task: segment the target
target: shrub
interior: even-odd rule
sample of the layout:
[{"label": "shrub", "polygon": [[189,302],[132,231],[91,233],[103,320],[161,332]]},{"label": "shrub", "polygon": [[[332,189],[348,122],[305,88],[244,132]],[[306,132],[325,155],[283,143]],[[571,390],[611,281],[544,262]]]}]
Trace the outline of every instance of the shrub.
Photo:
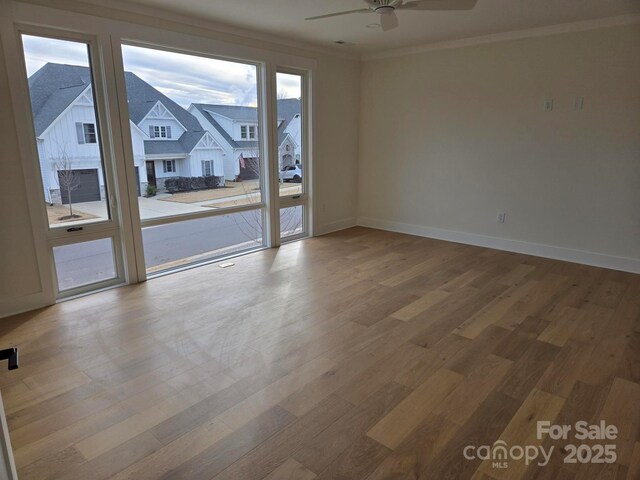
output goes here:
[{"label": "shrub", "polygon": [[206,176],[208,177],[203,177],[205,183],[205,187],[208,188],[215,188],[219,185],[217,185],[217,180],[215,180],[219,177],[210,176]]},{"label": "shrub", "polygon": [[146,196],[148,197],[152,197],[156,195],[157,193],[157,187],[153,185],[149,184],[148,184],[146,188]]},{"label": "shrub", "polygon": [[199,190],[204,189],[206,188],[205,179],[204,177],[191,177],[190,182],[190,186],[191,190]]},{"label": "shrub", "polygon": [[164,185],[167,192],[171,193],[175,193],[215,188],[220,188],[224,186],[224,176],[210,176],[208,177],[175,177],[166,179]]},{"label": "shrub", "polygon": [[173,178],[166,179],[164,185],[166,190],[170,193],[175,193],[188,191],[191,189],[190,184],[190,179],[185,177],[175,177]]}]

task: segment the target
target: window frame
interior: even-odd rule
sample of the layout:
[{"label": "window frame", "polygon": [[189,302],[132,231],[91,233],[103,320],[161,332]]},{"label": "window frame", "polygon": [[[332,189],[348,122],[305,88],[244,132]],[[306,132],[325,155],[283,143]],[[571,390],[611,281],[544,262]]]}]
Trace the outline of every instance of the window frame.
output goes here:
[{"label": "window frame", "polygon": [[[16,48],[7,55],[7,62],[11,57],[18,68],[12,69],[9,76],[10,87],[17,97],[13,99],[15,120],[19,128],[18,142],[21,146],[25,185],[28,193],[27,198],[37,247],[37,258],[43,295],[52,303],[99,290],[137,281],[136,277],[130,274],[125,258],[125,236],[122,226],[124,216],[118,206],[121,192],[116,181],[118,157],[114,144],[114,125],[111,121],[107,99],[108,84],[105,80],[105,69],[101,60],[101,46],[104,40],[96,33],[69,31],[56,25],[44,26],[14,19],[7,30],[1,33],[6,55],[11,47]],[[100,150],[100,163],[106,194],[104,201],[109,218],[82,224],[77,229],[72,225],[50,225],[43,197],[44,187],[40,171],[40,162],[34,125],[22,35],[86,44],[92,83],[93,106],[96,123],[81,122],[84,141],[85,124],[93,124],[96,138],[96,144]],[[114,278],[61,291],[58,284],[53,248],[107,238],[112,238],[114,261],[116,273]]]},{"label": "window frame", "polygon": [[[141,230],[148,227],[174,223],[202,218],[227,215],[255,210],[259,211],[262,218],[263,243],[261,247],[251,247],[245,252],[236,252],[233,256],[274,246],[271,235],[273,219],[270,210],[269,190],[271,186],[264,172],[260,178],[260,189],[261,197],[260,201],[246,205],[232,206],[200,212],[188,213],[143,219],[136,218]],[[139,38],[134,39],[130,36],[125,38],[121,37],[112,41],[112,47],[117,70],[125,71],[121,49],[123,45],[154,49],[158,51],[164,51],[234,62],[250,65],[256,68],[256,74],[258,105],[260,116],[259,123],[267,121],[265,98],[266,80],[266,63],[234,57],[227,57],[217,53],[203,52],[199,49],[171,47],[166,42],[150,44]],[[259,139],[259,154],[261,171],[265,172],[268,159],[268,151],[269,139],[266,134]],[[168,273],[174,269],[148,274],[145,268],[143,255],[136,257],[138,277],[153,278]],[[123,94],[119,99],[121,122],[126,122],[128,117],[128,102]],[[131,151],[126,143],[130,141],[130,132],[123,130],[122,134],[125,141],[125,156],[130,155]],[[119,91],[126,92],[126,87],[123,77],[118,77]],[[140,250],[143,254],[142,237],[136,234],[136,242],[140,241]],[[214,258],[196,263],[205,264],[220,260]],[[131,202],[138,201],[130,196]],[[259,133],[261,129],[257,128],[255,132]]]},{"label": "window frame", "polygon": [[176,160],[174,159],[166,159],[168,160],[163,160],[163,173],[177,173],[176,166]]},{"label": "window frame", "polygon": [[[97,144],[97,131],[95,127],[96,127],[94,123],[84,123],[83,121],[82,126],[83,126],[84,144]],[[93,132],[89,132],[87,131],[87,127],[93,128]],[[91,138],[91,134],[93,137],[93,141],[87,139],[89,138],[87,137]]]},{"label": "window frame", "polygon": [[[312,108],[312,90],[311,86],[312,72],[294,67],[278,66],[276,70],[276,79],[278,73],[300,76],[301,80],[301,139],[303,144],[300,152],[302,161],[291,166],[294,170],[299,167],[303,173],[302,178],[302,194],[282,195],[278,191],[279,213],[284,209],[302,206],[303,228],[301,233],[285,237],[280,239],[281,243],[286,243],[313,236],[314,226],[313,228],[314,202],[315,198],[312,194],[314,177],[313,172],[313,151],[311,142]],[[278,129],[282,122],[277,120]],[[298,162],[294,156],[294,162]]]},{"label": "window frame", "polygon": [[[258,103],[261,107],[259,120],[267,128],[257,128],[256,137],[261,140],[261,203],[220,209],[218,215],[261,208],[264,214],[265,247],[278,246],[280,242],[277,236],[279,209],[277,166],[272,159],[277,158],[277,127],[275,79],[276,68],[285,67],[307,72],[309,84],[318,66],[318,60],[313,57],[281,52],[255,43],[233,42],[210,30],[196,30],[186,24],[171,22],[161,29],[139,21],[70,11],[54,7],[8,0],[6,4],[0,5],[3,14],[0,23],[4,27],[0,33],[8,66],[23,60],[16,54],[22,50],[16,47],[13,32],[20,25],[30,29],[26,33],[43,36],[44,30],[54,31],[49,36],[74,40],[79,37],[96,39],[92,51],[92,60],[100,63],[104,91],[98,99],[98,110],[108,108],[112,114],[103,125],[110,133],[110,139],[101,138],[102,147],[115,151],[112,177],[117,181],[111,191],[120,198],[110,198],[109,203],[113,210],[110,223],[118,223],[121,235],[113,241],[124,246],[125,269],[128,284],[146,280],[142,256],[141,227],[208,216],[211,212],[180,215],[144,222],[140,220],[130,131],[124,127],[129,121],[126,100],[122,94],[124,86],[121,45],[128,44],[245,63],[258,66]],[[52,255],[46,248],[46,211],[39,197],[41,192],[28,192],[28,198],[44,295],[54,301],[50,270],[47,264]],[[13,100],[14,114],[19,131],[33,127],[22,111],[29,98],[23,87],[15,88],[23,80],[10,71],[10,88],[19,98]],[[25,184],[28,190],[33,190],[33,181],[39,179],[39,173],[35,167],[24,168]],[[312,172],[312,143],[308,141],[307,178],[311,186]],[[29,148],[21,148],[21,156],[25,164],[30,162]],[[313,223],[309,223],[309,234],[313,234]],[[307,196],[313,193],[310,185],[306,190]],[[310,127],[312,119],[310,113],[307,117]],[[22,138],[21,147],[29,144]],[[307,218],[314,212],[309,208]]]},{"label": "window frame", "polygon": [[[204,177],[208,177],[213,176],[214,168],[213,163],[214,165],[214,160],[202,160],[202,173]],[[208,175],[207,173],[206,169],[207,171],[208,169]]]}]

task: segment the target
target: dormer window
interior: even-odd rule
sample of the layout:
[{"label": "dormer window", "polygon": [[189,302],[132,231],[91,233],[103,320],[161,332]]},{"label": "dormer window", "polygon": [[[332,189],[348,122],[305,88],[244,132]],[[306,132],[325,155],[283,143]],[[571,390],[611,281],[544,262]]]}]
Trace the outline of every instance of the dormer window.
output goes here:
[{"label": "dormer window", "polygon": [[246,140],[255,140],[257,137],[257,130],[255,125],[241,125],[240,128],[240,135],[241,139]]},{"label": "dormer window", "polygon": [[159,126],[149,125],[149,134],[151,138],[167,139],[171,139],[171,126]]}]

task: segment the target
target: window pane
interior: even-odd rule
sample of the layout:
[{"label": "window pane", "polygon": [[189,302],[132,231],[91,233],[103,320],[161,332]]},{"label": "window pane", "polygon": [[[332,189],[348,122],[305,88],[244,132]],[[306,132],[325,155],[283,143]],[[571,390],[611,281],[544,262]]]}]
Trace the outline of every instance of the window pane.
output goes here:
[{"label": "window pane", "polygon": [[280,234],[281,238],[284,238],[300,234],[304,232],[304,219],[303,217],[304,213],[303,206],[299,205],[294,207],[282,208],[280,211]]},{"label": "window pane", "polygon": [[116,278],[116,270],[114,260],[113,244],[110,238],[97,240],[55,247],[53,249],[59,292],[98,282]]},{"label": "window pane", "polygon": [[261,202],[260,148],[259,138],[250,138],[251,127],[257,133],[259,120],[257,105],[257,68],[252,65],[134,46],[124,45],[123,54],[134,160],[138,175],[140,218],[145,219],[208,211],[214,208],[223,208]]},{"label": "window pane", "polygon": [[280,185],[280,196],[290,196],[302,193],[305,164],[303,141],[302,104],[302,76],[277,72],[277,88],[278,100],[277,104],[278,132],[278,165]]},{"label": "window pane", "polygon": [[103,158],[100,146],[100,137],[94,102],[88,45],[84,43],[26,35],[22,35],[39,161],[43,190],[43,200],[46,204],[50,227],[67,227],[74,224],[85,224],[109,219]]},{"label": "window pane", "polygon": [[152,273],[206,260],[258,247],[263,245],[262,230],[262,209],[251,210],[251,211],[178,222],[154,227],[143,228],[143,238],[146,268],[148,273]]}]

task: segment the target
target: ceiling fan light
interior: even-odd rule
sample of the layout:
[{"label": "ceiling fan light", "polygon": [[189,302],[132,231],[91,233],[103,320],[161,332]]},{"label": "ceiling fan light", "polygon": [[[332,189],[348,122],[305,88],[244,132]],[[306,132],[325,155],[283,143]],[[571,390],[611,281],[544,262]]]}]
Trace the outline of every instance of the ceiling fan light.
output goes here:
[{"label": "ceiling fan light", "polygon": [[391,6],[380,6],[375,9],[376,13],[378,13],[382,15],[387,15],[392,14],[395,10],[395,8]]}]

